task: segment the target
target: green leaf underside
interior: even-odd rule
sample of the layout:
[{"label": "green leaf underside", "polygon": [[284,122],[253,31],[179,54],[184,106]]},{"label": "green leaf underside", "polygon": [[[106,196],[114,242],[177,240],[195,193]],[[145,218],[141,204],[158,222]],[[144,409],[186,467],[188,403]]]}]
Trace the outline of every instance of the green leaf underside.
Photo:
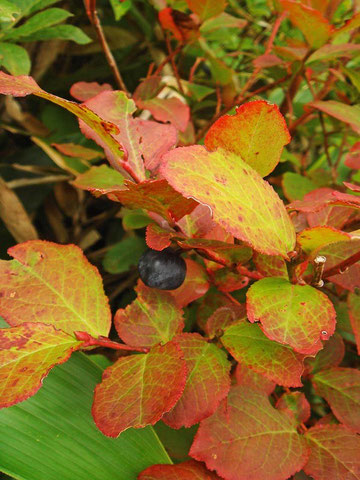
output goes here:
[{"label": "green leaf underside", "polygon": [[63,331],[71,334],[75,331],[86,331],[94,336],[107,335],[111,324],[111,315],[107,299],[103,290],[102,280],[96,268],[89,263],[79,248],[74,245],[59,245],[49,242],[37,240],[23,243],[9,249],[9,253],[16,260],[8,261],[0,261],[0,313],[10,325],[15,326],[30,320],[50,324]]},{"label": "green leaf underside", "polygon": [[287,279],[273,277],[262,279],[253,284],[247,293],[247,309],[248,317],[251,322],[260,321],[265,335],[272,340],[289,345],[297,352],[305,354],[314,354],[323,348],[321,340],[327,340],[335,331],[335,311],[331,302],[325,294],[310,286],[293,285]]},{"label": "green leaf underside", "polygon": [[35,396],[16,406],[0,410],[0,434],[2,441],[0,452],[0,470],[19,480],[90,480],[136,480],[138,473],[147,467],[156,463],[170,463],[170,460],[151,426],[141,430],[129,430],[116,439],[110,439],[100,433],[91,417],[91,405],[94,387],[101,379],[102,370],[88,357],[81,353],[75,353],[68,362],[53,369],[45,380],[44,385]]},{"label": "green leaf underside", "polygon": [[240,386],[236,386],[231,389],[228,397],[220,405],[215,414],[201,422],[197,435],[190,451],[191,456],[197,460],[204,461],[209,469],[215,469],[217,473],[228,480],[258,480],[263,477],[269,480],[278,480],[287,478],[302,468],[307,458],[307,450],[304,439],[297,433],[294,422],[285,414],[274,409],[265,394]]},{"label": "green leaf underside", "polygon": [[162,173],[171,185],[185,196],[194,198],[201,203],[207,204],[211,208],[214,220],[235,237],[246,242],[256,250],[269,255],[280,255],[286,258],[289,251],[293,250],[295,243],[295,233],[294,228],[282,202],[269,184],[262,179],[258,173],[245,163],[235,154],[218,149],[214,152],[209,152],[199,145],[188,147],[177,148],[164,155],[164,163],[162,169]]},{"label": "green leaf underside", "polygon": [[141,428],[150,424],[154,424],[168,411],[173,407],[180,397],[184,389],[186,378],[186,365],[182,357],[182,353],[177,345],[169,341],[166,345],[154,347],[148,354],[132,355],[121,358],[104,372],[102,383],[96,386],[92,411],[95,422],[99,429],[107,436],[116,437],[122,432],[130,427]]},{"label": "green leaf underside", "polygon": [[224,346],[239,363],[247,366],[256,372],[281,385],[291,387],[297,387],[302,386],[301,379],[301,375],[303,371],[303,356],[295,352],[289,347],[273,341],[266,337],[258,325],[252,325],[246,321],[242,323],[228,327],[221,339]]}]

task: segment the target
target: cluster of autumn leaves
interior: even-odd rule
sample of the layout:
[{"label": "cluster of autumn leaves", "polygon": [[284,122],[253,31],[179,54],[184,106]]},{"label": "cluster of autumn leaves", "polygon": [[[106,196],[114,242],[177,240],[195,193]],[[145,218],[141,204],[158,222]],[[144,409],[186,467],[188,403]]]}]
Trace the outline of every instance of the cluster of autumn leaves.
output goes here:
[{"label": "cluster of autumn leaves", "polygon": [[[312,197],[292,202],[287,208],[264,177],[278,164],[283,147],[290,139],[286,124],[277,107],[264,101],[249,102],[238,108],[235,116],[223,116],[210,128],[203,145],[176,147],[177,134],[172,125],[131,117],[136,105],[122,92],[99,88],[83,103],[77,104],[46,93],[29,77],[13,77],[0,73],[0,93],[22,96],[32,93],[65,107],[80,118],[82,132],[102,146],[112,167],[96,165],[73,180],[74,186],[148,212],[151,222],[146,229],[147,246],[159,251],[174,245],[186,251],[187,277],[182,287],[170,293],[151,289],[139,282],[136,288],[137,298],[127,308],[116,311],[114,323],[123,345],[107,339],[111,324],[111,314],[99,274],[75,245],[64,246],[42,241],[32,241],[12,247],[9,251],[14,260],[0,262],[0,312],[10,327],[0,330],[0,406],[7,407],[33,396],[52,367],[67,360],[73,352],[101,345],[124,352],[104,373],[102,382],[96,387],[92,413],[99,430],[114,438],[129,427],[140,428],[161,420],[174,429],[200,424],[189,455],[227,480],[266,478],[284,480],[303,468],[306,473],[321,480],[334,470],[340,472],[338,478],[359,477],[360,419],[358,411],[360,374],[356,369],[339,367],[344,355],[344,342],[336,327],[336,311],[328,295],[312,284],[317,274],[316,258],[326,256],[322,278],[349,292],[348,298],[351,326],[359,350],[360,298],[353,292],[358,283],[356,261],[360,251],[359,236],[345,227],[359,210],[358,196],[333,190],[311,192]],[[205,478],[218,478],[199,463],[191,461],[179,466],[152,467],[138,478],[163,478],[171,469],[197,472]],[[316,422],[302,388],[305,380],[315,394],[326,400],[333,412]],[[184,309],[193,301],[198,301],[197,324],[202,333],[184,333]],[[230,294],[250,284],[245,303],[239,304]],[[318,220],[335,212],[336,224],[325,224]]]}]

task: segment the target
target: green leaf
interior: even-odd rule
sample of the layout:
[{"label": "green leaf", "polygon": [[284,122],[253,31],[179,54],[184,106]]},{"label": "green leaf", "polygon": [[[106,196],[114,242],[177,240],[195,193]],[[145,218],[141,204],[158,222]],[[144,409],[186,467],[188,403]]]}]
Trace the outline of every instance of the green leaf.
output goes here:
[{"label": "green leaf", "polygon": [[23,47],[9,43],[0,42],[0,64],[8,70],[11,74],[16,75],[26,75],[30,72],[31,64],[30,58],[27,52]]},{"label": "green leaf", "polygon": [[79,188],[83,188],[88,190],[95,194],[99,193],[100,196],[102,189],[109,189],[114,188],[117,186],[122,186],[124,182],[124,178],[122,174],[116,170],[104,164],[100,166],[93,166],[84,173],[76,177],[76,179],[71,183],[75,186]]},{"label": "green leaf", "polygon": [[68,40],[73,41],[78,44],[83,45],[92,42],[91,38],[87,35],[79,28],[75,26],[71,25],[58,25],[51,27],[45,28],[35,34],[37,35],[27,37],[22,39],[22,41],[47,40],[53,39]]},{"label": "green leaf", "polygon": [[256,372],[265,376],[270,380],[287,387],[297,387],[302,386],[301,377],[303,370],[303,356],[295,352],[288,346],[282,345],[267,338],[258,325],[252,325],[247,322],[231,326],[226,329],[221,341],[224,346],[239,363],[248,367]]},{"label": "green leaf", "polygon": [[132,0],[126,0],[122,1],[118,0],[110,0],[110,3],[114,12],[115,20],[120,20],[128,11],[131,8],[132,4]]},{"label": "green leaf", "polygon": [[130,267],[137,264],[140,257],[146,248],[146,244],[143,238],[136,236],[130,236],[112,246],[107,252],[104,258],[103,263],[104,269],[110,273],[122,273],[128,271]]},{"label": "green leaf", "polygon": [[101,379],[102,368],[93,363],[90,357],[78,352],[72,356],[70,360],[63,365],[55,367],[44,382],[43,388],[33,397],[18,405],[0,411],[0,436],[2,440],[0,455],[0,470],[20,480],[115,480],[136,480],[137,476],[144,468],[157,463],[170,463],[170,460],[151,426],[140,431],[132,429],[125,432],[117,439],[109,439],[98,431],[91,416],[91,406],[94,387]]},{"label": "green leaf", "polygon": [[327,340],[334,332],[336,324],[335,320],[336,314],[333,306],[327,295],[308,285],[295,285],[282,278],[272,277],[262,279],[253,284],[247,293],[247,309],[248,317],[251,322],[260,321],[264,332],[267,337],[280,343],[290,345],[296,352],[313,355],[323,348],[321,340]]},{"label": "green leaf", "polygon": [[317,188],[315,184],[308,178],[304,176],[297,173],[291,172],[287,172],[283,175],[282,184],[284,193],[286,197],[289,201],[302,200],[305,195],[310,192]]},{"label": "green leaf", "polygon": [[346,44],[333,45],[329,44],[322,47],[317,50],[310,56],[306,62],[306,65],[315,61],[324,61],[336,59],[340,57],[345,57],[350,58],[353,56],[360,54],[360,45],[345,43]]},{"label": "green leaf", "polygon": [[43,29],[51,26],[61,22],[72,15],[71,13],[63,9],[57,8],[50,8],[33,16],[22,25],[7,32],[6,31],[5,39],[18,40],[24,37],[30,36]]},{"label": "green leaf", "polygon": [[[49,6],[59,2],[61,0],[35,0],[35,4],[33,0],[31,0],[33,1],[28,3],[33,3],[33,4],[29,11],[29,14],[32,14]],[[19,1],[24,1],[26,2],[28,0],[21,0]]]},{"label": "green leaf", "polygon": [[177,148],[166,153],[163,157],[162,174],[174,188],[186,197],[194,198],[200,203],[208,205],[212,211],[214,221],[220,224],[225,230],[246,243],[256,250],[269,255],[280,255],[286,258],[288,253],[295,247],[295,234],[294,227],[288,215],[282,202],[271,186],[252,168],[237,155],[231,152],[220,149],[210,153],[202,146],[196,145],[188,147]]},{"label": "green leaf", "polygon": [[21,11],[13,2],[6,0],[1,0],[0,7],[0,22],[11,22],[15,21],[16,17],[21,13]]}]

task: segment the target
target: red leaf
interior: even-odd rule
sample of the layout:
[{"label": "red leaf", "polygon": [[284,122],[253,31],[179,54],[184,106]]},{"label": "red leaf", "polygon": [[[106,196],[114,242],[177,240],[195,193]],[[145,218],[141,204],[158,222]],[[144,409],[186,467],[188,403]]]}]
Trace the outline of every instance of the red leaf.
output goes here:
[{"label": "red leaf", "polygon": [[71,353],[79,348],[83,342],[77,341],[74,337],[56,329],[51,325],[45,325],[41,323],[31,323],[27,322],[15,327],[0,329],[0,408],[11,406],[22,401],[35,394],[41,386],[43,380],[52,368],[57,364],[63,363],[70,357]]},{"label": "red leaf", "polygon": [[214,338],[218,336],[222,335],[225,328],[229,326],[237,323],[242,322],[246,319],[246,310],[245,305],[238,306],[233,304],[228,305],[217,308],[214,312],[208,319],[204,328],[206,333],[210,339]]},{"label": "red leaf", "polygon": [[320,101],[310,102],[307,107],[312,107],[317,109],[349,125],[356,133],[360,134],[360,110],[359,106],[355,105],[351,106],[343,103],[331,100],[326,101]]},{"label": "red leaf", "polygon": [[235,370],[235,375],[236,383],[250,389],[254,390],[258,390],[266,394],[266,395],[270,395],[274,390],[276,386],[276,383],[270,380],[263,375],[256,372],[250,368],[241,363],[238,363]]},{"label": "red leaf", "polygon": [[358,354],[360,355],[360,296],[353,293],[349,293],[347,302],[348,306],[349,314],[352,328],[354,332],[357,345]]},{"label": "red leaf", "polygon": [[216,224],[212,219],[211,210],[208,206],[200,204],[189,214],[178,221],[178,225],[183,233],[188,237],[202,237],[215,228]]},{"label": "red leaf", "polygon": [[111,323],[111,314],[106,296],[103,290],[102,280],[96,268],[90,264],[79,248],[74,245],[59,245],[49,242],[37,240],[23,243],[10,248],[7,252],[15,259],[11,261],[0,261],[0,313],[11,327],[29,321],[46,323],[71,334],[76,330],[85,331],[96,337],[100,335],[107,336]]},{"label": "red leaf", "polygon": [[305,365],[307,369],[310,373],[315,373],[322,370],[326,370],[331,367],[338,366],[341,362],[344,356],[345,352],[345,346],[341,336],[335,332],[333,336],[326,342],[324,348],[317,353],[315,357],[309,357],[305,359]]},{"label": "red leaf", "polygon": [[187,428],[195,424],[213,414],[222,399],[226,397],[230,387],[230,369],[231,365],[227,358],[225,353],[213,344],[209,343],[197,333],[186,333],[176,337],[176,343],[178,343],[184,355],[188,372],[188,377],[183,394],[175,406],[169,413],[165,414],[162,420],[171,427],[177,429],[183,426]]},{"label": "red leaf", "polygon": [[171,240],[174,234],[174,232],[170,230],[166,230],[162,228],[155,224],[149,224],[146,229],[146,233],[145,237],[146,239],[146,243],[148,247],[154,250],[161,251],[170,246],[171,244]]},{"label": "red leaf", "polygon": [[230,307],[234,305],[229,298],[220,292],[213,288],[210,288],[206,295],[202,297],[199,301],[199,306],[196,313],[196,320],[198,325],[200,329],[205,330],[205,326],[209,317],[213,314],[216,309],[223,306],[230,306]]},{"label": "red leaf", "polygon": [[216,474],[208,471],[203,464],[190,459],[189,461],[174,465],[155,465],[148,468],[139,474],[138,480],[220,480]]},{"label": "red leaf", "polygon": [[289,251],[293,250],[295,242],[295,234],[293,225],[285,210],[283,204],[270,185],[236,155],[219,149],[215,152],[208,152],[200,145],[178,148],[166,153],[163,158],[162,173],[172,186],[186,197],[196,198],[199,203],[207,204],[212,210],[214,220],[235,237],[246,242],[255,249],[270,255],[280,255],[286,258]]},{"label": "red leaf", "polygon": [[155,122],[132,118],[132,114],[136,109],[134,101],[128,98],[124,92],[118,91],[105,91],[88,100],[84,104],[103,118],[113,123],[118,127],[118,132],[113,136],[122,147],[125,153],[125,159],[120,159],[118,150],[115,155],[107,149],[103,142],[94,131],[90,130],[81,123],[81,128],[84,134],[95,141],[104,148],[111,164],[115,167],[119,166],[126,169],[127,165],[131,170],[131,173],[137,181],[145,180],[145,176],[144,161],[147,168],[155,168],[158,164],[162,155],[177,143],[177,135],[176,130],[173,126],[159,124]]},{"label": "red leaf", "polygon": [[183,132],[185,131],[190,119],[190,110],[187,104],[183,103],[180,99],[175,97],[167,98],[161,98],[157,96],[161,88],[161,77],[152,76],[144,80],[137,88],[134,93],[133,98],[138,107],[139,108],[149,110],[155,119],[162,122],[170,122],[178,129]]},{"label": "red leaf", "polygon": [[176,39],[180,42],[183,43],[191,42],[199,37],[199,25],[196,19],[191,15],[186,14],[181,11],[170,8],[165,8],[159,11],[159,21],[163,29],[171,31]]},{"label": "red leaf", "polygon": [[90,82],[81,81],[74,83],[70,89],[70,93],[72,97],[81,102],[88,100],[94,97],[98,94],[104,91],[111,91],[112,89],[111,85],[107,83],[102,84],[102,85],[96,82]]},{"label": "red leaf", "polygon": [[171,340],[176,334],[181,332],[184,326],[182,315],[182,310],[177,306],[173,297],[170,293],[160,290],[147,287],[140,280],[136,289],[137,295],[137,299],[125,308],[117,310],[114,320],[115,326],[120,338],[129,345],[139,347],[151,347],[159,343],[163,344]]},{"label": "red leaf", "polygon": [[261,330],[258,325],[251,325],[248,321],[228,327],[221,339],[224,346],[239,363],[247,366],[256,372],[265,376],[270,380],[284,386],[293,387],[297,387],[302,386],[301,377],[303,370],[303,356],[298,354],[287,346],[282,345],[267,338]]},{"label": "red leaf", "polygon": [[272,256],[260,254],[255,252],[253,256],[253,260],[257,271],[263,275],[269,277],[279,277],[288,278],[288,274],[285,261],[282,257],[278,256]]},{"label": "red leaf", "polygon": [[[346,156],[344,164],[348,167],[352,169],[359,170],[360,168],[360,142],[356,142],[350,149],[349,153]],[[360,13],[359,16],[360,18]]]},{"label": "red leaf", "polygon": [[305,437],[310,447],[310,456],[308,462],[304,468],[305,472],[314,477],[315,480],[355,480],[360,478],[360,458],[359,454],[360,448],[360,437],[350,431],[346,427],[339,425],[325,425],[327,426],[314,427],[306,432]]},{"label": "red leaf", "polygon": [[333,32],[333,28],[326,18],[323,17],[320,12],[302,3],[298,3],[291,0],[279,0],[284,9],[289,12],[291,22],[300,29],[310,46],[314,48],[318,48],[325,44]]},{"label": "red leaf", "polygon": [[350,368],[335,367],[327,370],[316,373],[313,378],[314,387],[318,395],[323,396],[330,406],[337,419],[356,432],[360,433],[360,371]]},{"label": "red leaf", "polygon": [[219,118],[210,128],[205,138],[205,146],[212,151],[219,147],[232,152],[240,156],[242,160],[248,164],[253,168],[262,176],[268,175],[276,166],[279,162],[283,146],[289,143],[291,138],[283,116],[281,115],[277,106],[268,103],[262,100],[259,100],[242,105],[236,109],[236,116],[225,115]]},{"label": "red leaf", "polygon": [[96,386],[92,411],[95,422],[99,429],[107,436],[116,437],[123,431],[130,427],[139,428],[154,424],[167,412],[174,406],[181,396],[185,385],[186,377],[186,365],[181,352],[177,344],[170,342],[165,345],[155,347],[147,354],[132,355],[120,358],[111,366],[106,369],[103,375],[102,383]]},{"label": "red leaf", "polygon": [[187,272],[184,283],[178,288],[169,292],[173,297],[178,308],[182,308],[199,298],[204,297],[210,286],[205,269],[198,263],[190,259],[186,259]]},{"label": "red leaf", "polygon": [[0,93],[8,95],[21,96],[25,96],[31,94],[37,95],[63,107],[78,117],[86,126],[86,130],[96,137],[101,145],[107,150],[108,154],[111,158],[118,158],[119,154],[122,150],[121,146],[114,137],[120,132],[117,126],[98,115],[84,104],[78,104],[74,102],[66,100],[46,92],[40,88],[32,77],[24,76],[18,76],[16,77],[0,72]]},{"label": "red leaf", "polygon": [[261,479],[274,480],[284,480],[302,468],[308,457],[308,453],[305,441],[297,432],[293,421],[287,415],[274,409],[265,394],[241,386],[231,387],[228,398],[222,402],[215,414],[201,422],[200,426],[189,454],[194,458],[205,462],[209,469],[214,469],[227,480],[257,480]]},{"label": "red leaf", "polygon": [[260,321],[264,332],[267,337],[280,343],[290,345],[296,352],[313,355],[323,348],[321,340],[327,340],[334,332],[336,323],[335,319],[336,315],[333,305],[326,295],[318,290],[308,285],[293,285],[287,279],[272,277],[262,279],[253,284],[247,293],[247,309],[248,317],[251,322]]},{"label": "red leaf", "polygon": [[305,396],[303,392],[295,391],[297,392],[286,393],[282,395],[279,399],[276,404],[276,408],[281,411],[287,414],[290,418],[294,419],[298,424],[304,423],[309,419],[311,414],[311,410],[310,405]]}]

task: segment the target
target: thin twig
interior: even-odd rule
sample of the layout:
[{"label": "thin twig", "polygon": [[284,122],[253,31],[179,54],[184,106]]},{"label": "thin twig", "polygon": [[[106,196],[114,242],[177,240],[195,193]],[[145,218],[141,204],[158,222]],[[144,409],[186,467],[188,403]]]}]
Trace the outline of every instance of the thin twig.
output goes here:
[{"label": "thin twig", "polygon": [[118,68],[115,60],[108,44],[97,13],[96,6],[96,0],[90,0],[89,4],[89,8],[87,8],[87,14],[96,32],[99,41],[105,55],[107,61],[115,79],[117,84],[124,92],[128,93],[128,91]]},{"label": "thin twig", "polygon": [[166,40],[166,44],[169,55],[170,61],[174,75],[176,79],[179,90],[184,97],[185,95],[181,82],[180,76],[175,62],[175,58],[172,54],[173,51],[171,45],[167,32],[164,32],[165,40]]},{"label": "thin twig", "polygon": [[167,57],[163,60],[157,68],[153,75],[156,76],[160,74],[165,65],[169,62],[171,62],[171,59],[175,56],[182,50],[184,46],[183,44],[179,44],[177,48],[176,49],[171,51]]},{"label": "thin twig", "polygon": [[325,125],[323,114],[320,110],[318,113],[322,130],[323,134],[324,142],[324,148],[327,161],[329,167],[331,172],[332,178],[334,183],[336,183],[337,175],[333,165],[332,162],[329,151],[328,136]]},{"label": "thin twig", "polygon": [[73,177],[66,175],[49,175],[49,176],[38,178],[22,178],[14,180],[7,182],[8,187],[13,189],[22,187],[27,186],[43,184],[52,183],[70,180]]}]

